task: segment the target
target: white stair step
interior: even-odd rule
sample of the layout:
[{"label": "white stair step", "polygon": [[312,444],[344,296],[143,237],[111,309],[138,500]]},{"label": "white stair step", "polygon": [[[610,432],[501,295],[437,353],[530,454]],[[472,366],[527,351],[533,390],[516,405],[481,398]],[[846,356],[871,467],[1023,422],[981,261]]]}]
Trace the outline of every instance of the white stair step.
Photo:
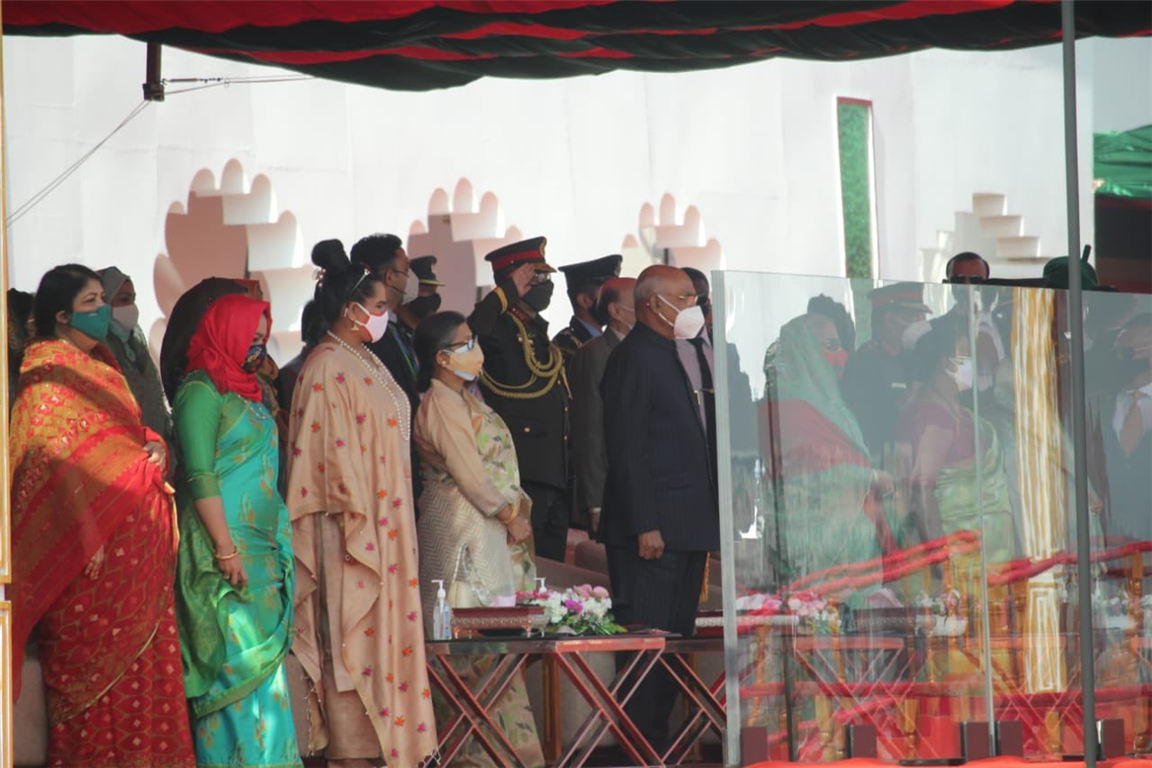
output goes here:
[{"label": "white stair step", "polygon": [[980,217],[993,216],[1002,216],[1006,214],[1006,195],[995,193],[974,193],[972,197],[973,203],[973,213]]},{"label": "white stair step", "polygon": [[1036,260],[1042,258],[1040,250],[1040,238],[1032,236],[1017,236],[1015,237],[1005,237],[997,238],[996,258],[1000,259],[1019,260]]},{"label": "white stair step", "polygon": [[1019,215],[998,216],[982,217],[980,221],[981,232],[984,236],[997,238],[1006,237],[1015,237],[1023,235],[1023,218]]}]

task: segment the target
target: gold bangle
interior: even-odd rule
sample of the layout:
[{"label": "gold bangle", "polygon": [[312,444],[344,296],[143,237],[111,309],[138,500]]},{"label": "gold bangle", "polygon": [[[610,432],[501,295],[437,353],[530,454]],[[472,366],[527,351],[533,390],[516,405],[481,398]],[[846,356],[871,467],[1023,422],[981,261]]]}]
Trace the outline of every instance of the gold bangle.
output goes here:
[{"label": "gold bangle", "polygon": [[217,561],[224,561],[232,559],[239,556],[240,552],[238,546],[237,546],[231,554],[225,555],[215,554],[214,556]]},{"label": "gold bangle", "polygon": [[507,519],[500,521],[506,526],[507,526],[516,519],[519,513],[519,507],[513,507],[512,513]]}]

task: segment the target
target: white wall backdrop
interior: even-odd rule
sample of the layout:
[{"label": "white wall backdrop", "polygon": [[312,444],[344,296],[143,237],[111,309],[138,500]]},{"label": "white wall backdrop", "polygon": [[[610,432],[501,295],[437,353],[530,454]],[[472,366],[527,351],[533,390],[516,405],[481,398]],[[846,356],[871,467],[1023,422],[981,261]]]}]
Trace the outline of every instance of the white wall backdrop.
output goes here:
[{"label": "white wall backdrop", "polygon": [[[625,236],[636,233],[640,206],[671,192],[680,206],[697,206],[709,237],[720,241],[728,268],[826,275],[843,275],[835,112],[837,96],[873,102],[880,272],[883,278],[936,279],[922,256],[971,204],[973,192],[1001,193],[1048,257],[1065,251],[1060,51],[1054,46],[1017,52],[976,54],[937,50],[888,59],[837,64],[783,60],[719,71],[674,75],[621,73],[561,81],[484,80],[463,88],[419,94],[390,92],[321,81],[241,84],[170,95],[166,102],[151,105],[43,202],[9,228],[12,285],[30,291],[51,265],[77,260],[97,268],[114,263],[136,277],[145,329],[161,314],[150,292],[154,260],[166,251],[164,224],[172,203],[187,204],[190,181],[204,168],[219,178],[228,160],[239,160],[249,181],[259,173],[270,179],[278,212],[291,212],[300,228],[293,263],[303,265],[314,241],[337,236],[347,244],[374,230],[407,234],[412,221],[425,219],[429,197],[438,186],[451,193],[462,176],[480,193],[492,190],[502,203],[504,225],[549,237],[549,258],[560,264],[618,251]],[[108,133],[140,102],[146,46],[112,36],[47,39],[6,37],[3,45],[9,212],[24,202]],[[1094,68],[1110,41],[1082,54],[1080,77],[1083,238],[1091,243],[1090,175]],[[164,49],[164,77],[276,75],[283,72]],[[1152,64],[1152,42],[1124,54]],[[279,308],[280,318],[294,319],[297,308]]]}]

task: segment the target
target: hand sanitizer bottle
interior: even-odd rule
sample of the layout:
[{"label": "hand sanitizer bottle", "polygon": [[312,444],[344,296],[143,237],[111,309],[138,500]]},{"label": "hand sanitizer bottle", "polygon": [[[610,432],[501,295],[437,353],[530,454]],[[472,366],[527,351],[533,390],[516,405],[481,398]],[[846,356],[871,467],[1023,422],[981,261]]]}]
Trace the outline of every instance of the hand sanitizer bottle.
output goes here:
[{"label": "hand sanitizer bottle", "polygon": [[446,598],[446,593],[443,580],[433,580],[432,583],[438,584],[433,619],[433,640],[451,640],[452,626],[452,614]]}]

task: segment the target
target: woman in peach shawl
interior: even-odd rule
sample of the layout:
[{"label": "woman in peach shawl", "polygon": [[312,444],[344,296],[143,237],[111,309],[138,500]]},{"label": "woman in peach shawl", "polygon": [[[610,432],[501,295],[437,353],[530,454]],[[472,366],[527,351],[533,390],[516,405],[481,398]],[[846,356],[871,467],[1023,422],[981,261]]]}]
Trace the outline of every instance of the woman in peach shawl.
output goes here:
[{"label": "woman in peach shawl", "polygon": [[366,345],[379,339],[388,325],[385,285],[369,271],[351,267],[339,241],[325,241],[314,248],[313,261],[324,270],[316,297],[328,331],[306,362],[293,395],[287,503],[292,521],[297,573],[295,653],[312,682],[309,699],[310,751],[324,750],[330,766],[365,768],[385,761],[389,768],[413,768],[426,762],[436,749],[435,725],[425,660],[409,438],[409,399]]},{"label": "woman in peach shawl", "polygon": [[171,493],[164,481],[167,451],[162,439],[142,424],[141,411],[110,351],[101,345],[111,316],[99,277],[85,266],[65,265],[52,270],[43,277],[34,302],[38,339],[27,347],[21,369],[21,391],[12,413],[10,456],[13,466],[13,699],[19,696],[24,645],[35,631],[44,672],[50,723],[48,759],[51,766],[105,766],[109,768],[182,768],[195,766],[186,708],[173,600],[176,537]]}]

